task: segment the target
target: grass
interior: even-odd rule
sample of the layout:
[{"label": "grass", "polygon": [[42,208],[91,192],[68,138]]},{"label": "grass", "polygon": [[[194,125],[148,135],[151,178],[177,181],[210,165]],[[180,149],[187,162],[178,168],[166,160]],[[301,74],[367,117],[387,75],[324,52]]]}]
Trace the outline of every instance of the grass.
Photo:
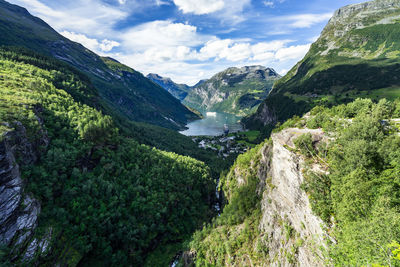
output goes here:
[{"label": "grass", "polygon": [[261,132],[257,131],[254,130],[252,131],[243,132],[243,133],[246,137],[249,140],[247,141],[253,142],[257,139],[260,133]]}]

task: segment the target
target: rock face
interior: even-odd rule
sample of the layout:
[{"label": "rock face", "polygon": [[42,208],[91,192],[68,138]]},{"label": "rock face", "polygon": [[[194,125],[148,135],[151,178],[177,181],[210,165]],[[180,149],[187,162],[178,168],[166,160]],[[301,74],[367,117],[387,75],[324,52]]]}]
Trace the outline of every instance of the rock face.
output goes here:
[{"label": "rock face", "polygon": [[[322,35],[331,29],[335,30],[334,37],[342,37],[348,32],[353,29],[360,29],[371,25],[370,19],[375,16],[379,16],[383,13],[394,11],[400,8],[400,2],[396,0],[377,0],[364,3],[358,4],[349,5],[341,8],[336,11],[326,27]],[[375,23],[381,24],[388,23],[392,23],[396,19],[400,17],[398,15],[388,16],[385,20],[380,20]]]},{"label": "rock face", "polygon": [[[262,203],[262,219],[260,224],[260,228],[264,235],[268,236],[268,244],[270,259],[276,259],[270,264],[273,266],[320,266],[324,265],[322,255],[319,248],[324,246],[324,240],[325,234],[321,227],[323,224],[322,220],[313,214],[311,208],[307,195],[300,187],[304,178],[302,174],[302,158],[294,153],[287,149],[287,146],[294,147],[293,140],[303,133],[311,133],[314,140],[321,140],[325,138],[321,130],[315,130],[295,129],[291,128],[272,135],[273,147],[271,162],[267,182],[269,189],[264,192]],[[293,247],[297,249],[292,253],[291,257],[287,257]]]},{"label": "rock face", "polygon": [[257,107],[268,94],[274,82],[280,78],[279,74],[272,69],[261,66],[246,66],[241,68],[230,68],[195,86],[184,100],[185,104],[196,109],[209,111],[213,111],[230,113],[242,116],[247,114],[256,109]]},{"label": "rock face", "polygon": [[146,76],[146,77],[161,86],[176,98],[182,101],[188,94],[189,90],[190,91],[191,87],[185,84],[178,84],[174,82],[169,78],[163,77],[157,74],[151,73]]},{"label": "rock face", "polygon": [[25,127],[17,121],[14,126],[16,130],[10,131],[5,133],[0,142],[0,244],[8,246],[12,248],[12,254],[14,258],[21,256],[21,258],[27,261],[31,259],[39,249],[44,253],[47,248],[50,240],[44,239],[39,242],[36,238],[33,238],[34,233],[37,226],[38,216],[40,212],[40,203],[24,191],[24,181],[21,179],[20,168],[16,161],[17,156],[22,164],[32,164],[38,159],[40,149],[38,146],[44,147],[48,145],[48,140],[47,136],[43,130],[40,131],[41,137],[34,143],[30,142],[27,137]]},{"label": "rock face", "polygon": [[[400,2],[396,0],[377,0],[373,1],[345,6],[335,11],[334,15],[324,29],[318,41],[321,48],[326,48],[320,53],[324,56],[328,55],[330,51],[340,48],[341,45],[338,41],[352,31],[362,29],[376,25],[389,24],[394,24],[400,18],[400,14],[399,10],[400,6]],[[357,37],[353,40],[346,38],[344,43],[349,42],[356,41]],[[353,53],[352,56],[363,56],[363,53]],[[364,43],[369,42],[368,38],[364,38]]]}]

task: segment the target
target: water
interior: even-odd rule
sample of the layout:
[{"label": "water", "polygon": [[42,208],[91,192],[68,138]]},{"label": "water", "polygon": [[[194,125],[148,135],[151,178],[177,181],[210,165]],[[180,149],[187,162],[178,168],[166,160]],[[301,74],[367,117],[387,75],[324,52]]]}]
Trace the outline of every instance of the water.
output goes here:
[{"label": "water", "polygon": [[242,126],[239,122],[241,118],[231,114],[214,112],[202,113],[205,114],[203,119],[192,122],[186,125],[189,129],[179,132],[187,136],[204,136],[202,135],[211,136],[216,136],[224,134],[224,124],[227,124],[230,132],[235,132],[243,130]]}]

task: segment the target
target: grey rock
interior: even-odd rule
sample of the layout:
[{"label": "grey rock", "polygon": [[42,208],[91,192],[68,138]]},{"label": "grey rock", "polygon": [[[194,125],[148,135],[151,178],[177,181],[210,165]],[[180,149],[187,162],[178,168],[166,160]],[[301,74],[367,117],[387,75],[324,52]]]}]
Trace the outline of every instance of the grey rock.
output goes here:
[{"label": "grey rock", "polygon": [[[307,194],[300,187],[304,179],[302,172],[302,167],[303,161],[302,157],[288,150],[286,146],[294,147],[293,140],[303,133],[311,133],[315,140],[324,140],[324,133],[320,130],[298,129],[291,128],[272,135],[273,147],[272,152],[264,148],[261,166],[269,163],[268,172],[264,172],[264,176],[270,177],[270,183],[274,186],[264,191],[262,202],[262,217],[259,228],[269,241],[264,245],[268,246],[270,258],[276,260],[271,262],[271,266],[323,266],[324,262],[320,247],[327,247],[324,241],[327,236],[322,228],[323,224],[322,220],[313,214]],[[294,238],[288,240],[282,222],[293,228],[300,238],[304,241],[303,245],[299,247],[297,253],[294,255],[296,264],[289,262],[283,252],[289,251],[296,241]]]},{"label": "grey rock", "polygon": [[[46,132],[42,129],[39,130],[39,138],[33,142],[28,140],[25,127],[19,122],[14,122],[10,128],[14,128],[14,130],[7,132],[0,143],[0,244],[3,245],[11,246],[14,257],[24,252],[26,245],[28,244],[25,255],[31,255],[33,250],[37,251],[38,243],[31,240],[38,222],[38,216],[40,212],[40,203],[24,191],[24,183],[21,177],[19,166],[16,161],[16,157],[20,158],[20,163],[26,165],[32,164],[37,161],[40,156],[40,151],[48,145],[49,141]],[[48,243],[42,245],[48,248]],[[37,117],[40,124],[43,122]]]}]

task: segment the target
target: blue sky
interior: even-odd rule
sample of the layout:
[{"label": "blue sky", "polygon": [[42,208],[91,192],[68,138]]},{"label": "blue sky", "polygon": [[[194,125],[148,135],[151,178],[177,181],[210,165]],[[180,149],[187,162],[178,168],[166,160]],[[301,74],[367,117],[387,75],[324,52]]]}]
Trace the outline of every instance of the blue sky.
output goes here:
[{"label": "blue sky", "polygon": [[208,78],[227,67],[259,64],[276,69],[279,73],[284,74],[307,53],[310,45],[318,36],[335,10],[342,6],[361,2],[353,0],[199,0],[51,0],[7,0],[10,2],[25,7],[33,14],[41,18],[66,37],[82,44],[96,53],[113,57],[125,64],[145,74],[152,72],[171,78],[175,81],[192,85],[201,79]]}]

